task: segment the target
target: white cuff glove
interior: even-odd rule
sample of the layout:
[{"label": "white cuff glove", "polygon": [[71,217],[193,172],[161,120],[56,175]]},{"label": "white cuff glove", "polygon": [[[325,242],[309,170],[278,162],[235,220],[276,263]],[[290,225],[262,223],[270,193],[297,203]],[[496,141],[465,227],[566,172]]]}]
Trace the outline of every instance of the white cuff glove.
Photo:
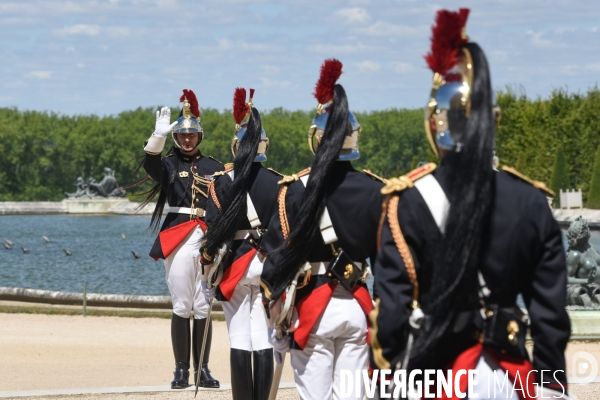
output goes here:
[{"label": "white cuff glove", "polygon": [[217,286],[214,286],[208,289],[208,285],[206,281],[201,281],[201,290],[204,295],[209,302],[215,295]]},{"label": "white cuff glove", "polygon": [[162,107],[161,110],[156,112],[156,119],[155,130],[152,136],[165,137],[170,132],[177,123],[177,120],[173,123],[170,122],[171,116],[171,111],[169,107]]},{"label": "white cuff glove", "polygon": [[269,328],[269,341],[275,351],[282,354],[290,351],[291,343],[291,336],[285,334],[281,339],[277,339],[276,334],[276,329]]},{"label": "white cuff glove", "polygon": [[171,124],[170,119],[171,112],[169,107],[163,107],[161,110],[156,112],[156,119],[155,130],[144,148],[144,151],[151,154],[160,154],[164,148],[166,141],[167,135],[173,128],[176,125],[177,121]]}]

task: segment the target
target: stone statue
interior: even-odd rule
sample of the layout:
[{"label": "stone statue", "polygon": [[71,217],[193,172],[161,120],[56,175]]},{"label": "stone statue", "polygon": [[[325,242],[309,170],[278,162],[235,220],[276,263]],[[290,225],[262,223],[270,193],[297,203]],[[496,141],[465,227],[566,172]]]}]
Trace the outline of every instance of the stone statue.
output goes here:
[{"label": "stone statue", "polygon": [[596,307],[600,307],[600,254],[596,248],[589,244],[590,232],[587,221],[580,216],[576,220],[571,223],[566,235],[568,244],[567,255],[568,280],[567,291],[567,304],[573,306]]},{"label": "stone statue", "polygon": [[70,198],[76,198],[84,196],[86,193],[87,184],[84,182],[83,177],[78,177],[76,183],[74,184],[77,188],[76,192],[72,193],[64,192],[67,197]]},{"label": "stone statue", "polygon": [[78,177],[75,185],[78,190],[74,193],[69,193],[65,192],[68,198],[78,199],[107,198],[121,198],[125,196],[126,191],[119,186],[115,177],[115,171],[106,167],[104,169],[104,177],[99,183],[93,177],[89,177],[85,183],[82,177]]}]

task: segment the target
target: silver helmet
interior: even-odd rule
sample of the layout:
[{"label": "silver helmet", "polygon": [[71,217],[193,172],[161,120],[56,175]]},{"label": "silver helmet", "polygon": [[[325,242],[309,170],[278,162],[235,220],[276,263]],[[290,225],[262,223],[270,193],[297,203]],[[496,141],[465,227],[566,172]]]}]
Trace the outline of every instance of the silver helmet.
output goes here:
[{"label": "silver helmet", "polygon": [[203,138],[203,130],[200,119],[200,112],[198,102],[193,91],[191,90],[184,89],[184,94],[180,97],[180,102],[183,102],[183,108],[180,116],[177,120],[172,132],[174,143],[177,148],[181,148],[174,135],[178,133],[199,133],[199,139],[198,143],[199,145]]},{"label": "silver helmet", "polygon": [[[334,87],[342,72],[342,63],[336,59],[326,59],[321,67],[320,76],[315,88],[314,95],[318,102],[317,112],[308,131],[308,141],[310,149],[314,154],[321,141],[326,129],[330,108],[333,103],[334,91]],[[347,130],[344,142],[336,160],[345,161],[356,160],[360,158],[358,143],[361,132],[361,127],[355,115],[350,110],[348,113]]]},{"label": "silver helmet", "polygon": [[[255,158],[254,157],[254,162],[263,162],[267,160],[266,152],[267,152],[269,145],[269,140],[264,129],[265,128],[261,128],[261,140],[258,147]],[[236,125],[237,130],[232,141],[231,147],[232,153],[235,156],[239,143],[242,139],[247,129],[248,121],[244,121],[241,125]]]},{"label": "silver helmet", "polygon": [[[240,142],[247,130],[253,104],[254,89],[249,89],[251,95],[247,103],[246,100],[246,90],[243,88],[236,88],[234,95],[233,115],[236,122],[236,132],[234,135],[231,146],[232,154],[235,156]],[[254,161],[255,162],[263,162],[267,160],[266,152],[267,152],[269,145],[269,140],[263,127],[261,125],[261,137]]]},{"label": "silver helmet", "polygon": [[[347,133],[343,144],[337,159],[341,161],[350,161],[360,159],[360,153],[358,147],[358,143],[361,131],[361,127],[355,115],[350,110],[348,114]],[[322,106],[318,107],[317,113],[313,119],[309,130],[308,137],[309,146],[314,155],[325,131],[329,115],[329,107],[331,103]]]}]

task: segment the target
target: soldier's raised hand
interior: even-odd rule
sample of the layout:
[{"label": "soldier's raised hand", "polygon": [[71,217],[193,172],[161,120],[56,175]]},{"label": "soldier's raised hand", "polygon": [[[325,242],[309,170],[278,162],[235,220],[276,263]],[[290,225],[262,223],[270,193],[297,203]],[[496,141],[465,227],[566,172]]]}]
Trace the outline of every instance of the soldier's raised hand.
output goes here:
[{"label": "soldier's raised hand", "polygon": [[171,115],[171,111],[169,107],[162,107],[161,110],[156,112],[156,119],[155,130],[154,135],[162,137],[165,137],[173,128],[176,125],[177,121],[170,123]]}]

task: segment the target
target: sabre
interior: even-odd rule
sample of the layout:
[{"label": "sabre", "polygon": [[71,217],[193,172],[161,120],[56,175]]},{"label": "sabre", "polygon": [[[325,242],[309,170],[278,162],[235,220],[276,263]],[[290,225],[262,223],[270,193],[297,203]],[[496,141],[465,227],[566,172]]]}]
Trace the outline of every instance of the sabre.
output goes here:
[{"label": "sabre", "polygon": [[285,361],[286,353],[280,353],[276,351],[274,353],[275,356],[276,366],[274,373],[271,387],[268,400],[276,400],[278,389],[282,374]]},{"label": "sabre", "polygon": [[[276,319],[276,334],[278,341],[283,338],[284,331],[289,331],[293,315],[298,279],[301,274],[306,273],[303,284],[299,287],[304,287],[307,283],[310,277],[310,264],[307,263],[299,269],[286,292],[286,300],[279,315]],[[285,361],[285,353],[279,353],[275,351],[276,363],[277,365],[274,374],[270,392],[268,400],[275,400],[281,378],[283,368]]]},{"label": "sabre", "polygon": [[[206,266],[209,270],[205,273],[205,266],[202,264],[202,275],[201,280],[207,282],[209,288],[210,287],[217,286],[220,282],[222,275],[222,269],[220,265],[223,258],[227,253],[228,248],[224,243],[219,249],[214,261],[210,266]],[[207,315],[207,322],[204,329],[202,346],[198,362],[199,362],[198,368],[195,374],[195,398],[197,395],[200,382],[199,375],[201,372],[201,367],[204,356],[207,336],[209,327],[213,304],[213,298],[211,298],[209,302],[209,307]]]},{"label": "sabre", "polygon": [[195,399],[198,392],[200,381],[199,376],[201,369],[202,362],[204,355],[208,331],[210,324],[211,312],[212,314],[213,299],[211,298],[209,303],[209,307],[207,317],[207,322],[205,325],[203,336],[203,340],[199,360],[198,358],[199,363],[199,367],[195,373]]}]

